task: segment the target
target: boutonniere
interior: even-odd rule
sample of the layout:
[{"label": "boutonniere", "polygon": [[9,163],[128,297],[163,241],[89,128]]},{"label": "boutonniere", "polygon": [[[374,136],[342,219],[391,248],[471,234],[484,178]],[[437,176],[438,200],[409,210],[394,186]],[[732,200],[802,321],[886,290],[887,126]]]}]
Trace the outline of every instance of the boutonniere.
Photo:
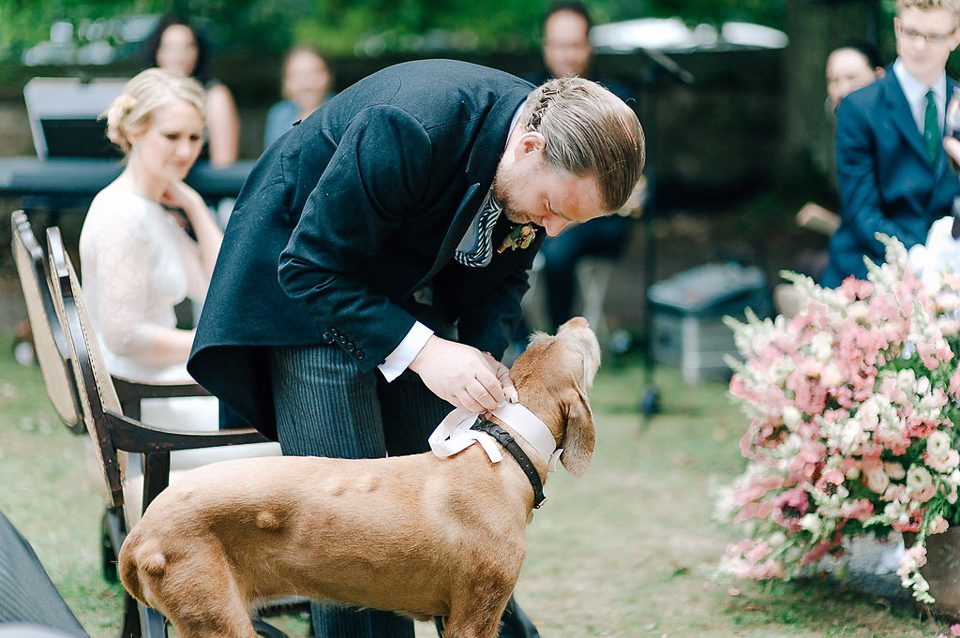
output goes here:
[{"label": "boutonniere", "polygon": [[518,248],[523,249],[527,248],[532,242],[535,236],[536,232],[531,221],[527,223],[516,225],[504,240],[497,251],[499,255],[508,249],[515,250]]}]

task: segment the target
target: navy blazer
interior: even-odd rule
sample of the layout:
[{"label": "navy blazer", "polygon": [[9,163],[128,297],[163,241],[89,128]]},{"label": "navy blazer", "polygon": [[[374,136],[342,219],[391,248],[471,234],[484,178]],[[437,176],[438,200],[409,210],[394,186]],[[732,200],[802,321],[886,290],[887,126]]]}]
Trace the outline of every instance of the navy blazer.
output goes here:
[{"label": "navy blazer", "polygon": [[[924,241],[932,222],[950,213],[953,200],[960,190],[960,181],[949,168],[946,153],[941,149],[934,165],[930,162],[919,130],[904,92],[891,66],[887,70],[885,77],[843,98],[838,109],[836,149],[838,178],[842,207],[841,225],[832,237],[829,246],[829,263],[820,282],[826,287],[836,287],[851,274],[862,280],[866,278],[865,256],[875,263],[882,263],[886,260],[883,246],[874,236],[879,232],[898,238],[907,248]],[[952,96],[956,82],[947,79],[947,97]]]},{"label": "navy blazer", "polygon": [[[506,143],[512,117],[534,87],[504,72],[456,61],[434,60],[405,63],[381,70],[341,92],[272,145],[257,162],[243,186],[230,219],[199,323],[188,369],[195,378],[249,424],[273,439],[277,434],[266,354],[268,346],[337,343],[352,355],[360,370],[372,371],[393,351],[417,320],[432,325],[413,302],[413,294],[429,287],[434,302],[429,314],[443,317],[443,325],[456,324],[458,340],[500,358],[521,315],[520,300],[528,287],[527,274],[544,234],[540,228],[533,248],[495,254],[487,268],[467,268],[452,260],[456,247],[472,222],[491,184]],[[493,230],[495,247],[512,227],[503,215]]]}]

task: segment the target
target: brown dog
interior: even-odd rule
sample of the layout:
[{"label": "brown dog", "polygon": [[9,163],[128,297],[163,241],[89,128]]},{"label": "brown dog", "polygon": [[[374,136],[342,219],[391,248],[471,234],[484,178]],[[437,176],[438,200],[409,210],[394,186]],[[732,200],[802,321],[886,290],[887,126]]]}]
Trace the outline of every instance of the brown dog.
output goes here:
[{"label": "brown dog", "polygon": [[[371,460],[347,460],[311,457],[267,457],[220,462],[191,471],[157,497],[125,540],[119,555],[119,569],[124,587],[138,600],[164,613],[181,638],[213,635],[252,638],[251,607],[260,601],[289,594],[399,612],[420,620],[443,616],[447,638],[493,638],[517,579],[525,553],[525,527],[531,518],[534,494],[530,479],[511,456],[493,464],[478,444],[445,459],[431,453]],[[576,317],[562,326],[556,336],[537,335],[510,371],[521,403],[544,422],[563,451],[561,462],[575,477],[585,473],[593,451],[596,433],[586,393],[599,366],[600,348],[586,321]],[[508,425],[498,421],[519,442],[544,482],[548,463]]]}]

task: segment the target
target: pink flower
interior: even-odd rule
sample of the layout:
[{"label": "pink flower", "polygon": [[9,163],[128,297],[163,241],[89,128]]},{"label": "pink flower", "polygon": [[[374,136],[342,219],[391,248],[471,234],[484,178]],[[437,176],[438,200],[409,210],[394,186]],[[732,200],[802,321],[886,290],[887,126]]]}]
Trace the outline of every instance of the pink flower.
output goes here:
[{"label": "pink flower", "polygon": [[[731,322],[743,360],[730,381],[730,395],[739,401],[750,422],[739,444],[748,466],[727,500],[729,519],[745,523],[753,536],[735,546],[728,557],[731,571],[754,578],[789,577],[805,573],[801,567],[840,547],[843,537],[870,531],[942,532],[960,512],[960,432],[954,432],[953,423],[960,423],[960,340],[957,326],[948,332],[948,320],[937,314],[960,307],[960,276],[952,277],[953,287],[937,302],[907,266],[906,251],[897,240],[881,237],[886,246],[887,263],[868,266],[868,281],[848,279],[837,289],[821,289],[807,280],[796,282],[807,298],[800,312],[790,319],[760,320],[753,316],[745,323]],[[930,602],[927,584],[917,570],[926,559],[922,540],[905,555],[899,574],[918,600]]]}]

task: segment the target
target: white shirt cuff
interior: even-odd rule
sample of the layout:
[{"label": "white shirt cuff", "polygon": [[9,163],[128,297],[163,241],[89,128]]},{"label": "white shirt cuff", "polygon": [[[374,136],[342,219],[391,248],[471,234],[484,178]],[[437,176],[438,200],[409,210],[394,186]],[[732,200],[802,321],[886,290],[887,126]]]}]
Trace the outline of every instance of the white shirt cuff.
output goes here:
[{"label": "white shirt cuff", "polygon": [[378,367],[385,379],[390,383],[404,372],[416,357],[426,344],[429,339],[435,332],[420,322],[416,322],[398,346],[386,358]]}]

